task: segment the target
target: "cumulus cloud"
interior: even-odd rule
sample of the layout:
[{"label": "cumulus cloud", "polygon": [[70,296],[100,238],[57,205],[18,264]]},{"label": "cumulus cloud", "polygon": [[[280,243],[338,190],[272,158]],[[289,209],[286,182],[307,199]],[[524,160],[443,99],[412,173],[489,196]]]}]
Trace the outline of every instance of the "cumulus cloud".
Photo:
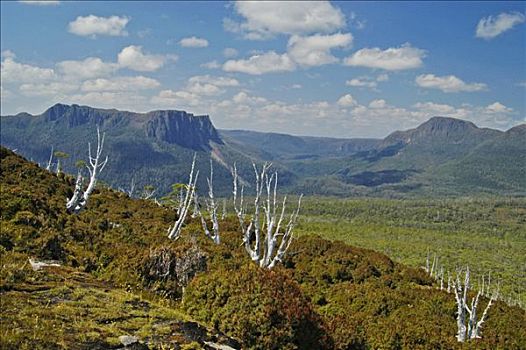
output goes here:
[{"label": "cumulus cloud", "polygon": [[11,57],[6,57],[1,63],[1,70],[2,83],[6,83],[17,82],[22,83],[27,82],[29,83],[47,81],[54,79],[56,75],[54,69],[48,68],[43,68],[27,64],[17,62]]},{"label": "cumulus cloud", "polygon": [[375,109],[379,109],[386,108],[387,106],[387,102],[383,99],[374,99],[376,100],[372,100],[369,104],[369,108]]},{"label": "cumulus cloud", "polygon": [[45,0],[41,1],[33,0],[19,0],[20,3],[31,5],[44,6],[55,6],[60,4],[60,1],[56,0]]},{"label": "cumulus cloud", "polygon": [[207,83],[222,87],[229,87],[238,86],[240,82],[236,79],[228,77],[216,77],[208,75],[200,75],[198,76],[194,76],[189,78],[188,81],[190,83]]},{"label": "cumulus cloud", "polygon": [[104,78],[89,80],[83,82],[81,88],[82,91],[91,92],[114,91],[132,91],[152,89],[159,87],[161,84],[157,80],[142,76],[137,76],[133,77],[117,77],[108,79]]},{"label": "cumulus cloud", "polygon": [[502,113],[506,114],[513,113],[513,109],[508,107],[507,107],[499,102],[493,102],[495,103],[489,105],[485,108],[488,113],[499,114],[497,113]]},{"label": "cumulus cloud", "polygon": [[381,74],[376,77],[364,76],[359,77],[348,80],[344,83],[348,86],[364,88],[368,88],[377,91],[378,82],[384,82],[389,80],[389,78],[388,74]]},{"label": "cumulus cloud", "polygon": [[377,87],[377,83],[376,81],[365,78],[361,77],[363,78],[355,78],[348,80],[344,83],[348,86],[357,87],[362,87],[373,88],[373,89]]},{"label": "cumulus cloud", "polygon": [[245,19],[242,23],[238,23],[230,19],[225,19],[223,22],[224,29],[231,32],[242,33],[245,38],[252,40],[259,40],[269,38],[276,34],[298,34],[296,35],[315,33],[329,33],[339,29],[345,26],[345,17],[342,12],[327,1],[297,2],[293,1],[283,2],[253,1],[237,1],[234,6],[236,12]]},{"label": "cumulus cloud", "polygon": [[118,62],[120,66],[133,70],[143,72],[148,72],[155,71],[159,69],[169,60],[177,60],[177,56],[173,55],[159,55],[144,53],[141,46],[132,45],[124,48],[118,55]]},{"label": "cumulus cloud", "polygon": [[476,28],[476,38],[482,38],[487,40],[492,39],[507,31],[511,29],[517,25],[525,22],[526,18],[524,14],[517,12],[511,12],[507,13],[502,13],[496,16],[490,16],[480,19]]},{"label": "cumulus cloud", "polygon": [[1,58],[8,58],[15,59],[16,57],[15,53],[10,50],[3,50],[1,53]]},{"label": "cumulus cloud", "polygon": [[179,41],[179,43],[182,47],[193,48],[202,48],[206,47],[210,44],[209,43],[206,39],[193,36],[191,37],[184,38]]},{"label": "cumulus cloud", "polygon": [[289,71],[293,71],[296,67],[296,66],[292,59],[286,54],[278,54],[274,51],[270,51],[262,54],[252,56],[248,59],[234,60],[229,60],[223,64],[223,70],[229,72],[239,72],[254,75],[259,75],[267,73]]},{"label": "cumulus cloud", "polygon": [[338,99],[337,104],[342,107],[349,107],[357,105],[357,101],[354,99],[352,95],[348,94],[342,96]]},{"label": "cumulus cloud", "polygon": [[80,104],[103,108],[115,108],[125,110],[131,110],[139,112],[144,112],[151,109],[145,96],[132,92],[120,92],[122,91],[114,92],[115,91],[108,92],[104,92],[91,92],[79,94],[69,95],[60,99],[60,102],[70,104]]},{"label": "cumulus cloud", "polygon": [[288,54],[294,61],[303,66],[318,66],[337,62],[340,60],[331,54],[330,50],[334,48],[344,48],[350,46],[354,37],[349,33],[344,34],[340,33],[329,35],[322,35],[318,34],[306,37],[294,35],[288,40]]},{"label": "cumulus cloud", "polygon": [[449,105],[445,104],[440,104],[432,102],[419,102],[415,104],[414,103],[413,107],[418,110],[421,111],[425,111],[432,114],[433,115],[439,115],[441,116],[448,115],[455,112],[455,108]]},{"label": "cumulus cloud", "polygon": [[118,36],[127,36],[128,34],[125,28],[130,19],[129,17],[109,16],[111,17],[100,17],[93,15],[83,17],[79,15],[75,21],[70,22],[68,28],[69,32],[81,36],[87,36],[96,37],[97,35]]},{"label": "cumulus cloud", "polygon": [[57,63],[57,68],[60,73],[65,76],[66,79],[88,79],[110,75],[118,69],[118,64],[106,62],[97,57],[89,57],[83,60],[68,60]]},{"label": "cumulus cloud", "polygon": [[193,107],[200,105],[202,102],[200,97],[196,94],[185,90],[175,91],[170,89],[166,90],[162,90],[157,96],[152,97],[151,102],[156,105],[164,106],[168,106],[170,108],[179,108],[188,106]]},{"label": "cumulus cloud", "polygon": [[413,47],[409,44],[405,44],[397,48],[390,48],[383,50],[379,48],[365,48],[358,51],[344,60],[344,65],[354,66],[358,66],[381,69],[392,71],[411,69],[417,68],[423,65],[422,59],[425,57],[425,50]]},{"label": "cumulus cloud", "polygon": [[200,67],[210,69],[217,69],[221,67],[221,64],[218,63],[217,60],[212,60],[214,61],[211,61],[201,64]]},{"label": "cumulus cloud", "polygon": [[424,88],[437,89],[447,93],[464,92],[473,92],[478,91],[487,90],[487,85],[483,83],[467,83],[453,75],[443,76],[436,76],[433,74],[424,74],[416,77],[415,81],[417,85]]},{"label": "cumulus cloud", "polygon": [[64,95],[78,90],[78,84],[71,83],[60,81],[55,82],[45,83],[29,83],[23,84],[18,88],[22,95],[31,97],[38,96],[51,96],[55,97]]},{"label": "cumulus cloud", "polygon": [[233,78],[228,77],[205,75],[198,75],[189,78],[184,88],[180,90],[167,89],[160,91],[158,95],[152,97],[151,102],[156,105],[172,108],[176,106],[179,108],[190,107],[193,109],[199,106],[208,106],[201,110],[205,113],[211,113],[205,109],[211,105],[210,98],[223,94],[226,88],[229,88],[239,86],[239,81]]}]

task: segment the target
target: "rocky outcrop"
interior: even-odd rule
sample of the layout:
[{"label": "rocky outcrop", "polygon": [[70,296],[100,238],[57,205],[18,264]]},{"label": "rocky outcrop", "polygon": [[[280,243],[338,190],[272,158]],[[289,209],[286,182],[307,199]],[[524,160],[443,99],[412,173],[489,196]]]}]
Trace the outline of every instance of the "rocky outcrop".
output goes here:
[{"label": "rocky outcrop", "polygon": [[194,116],[193,114],[180,111],[169,110],[167,111],[155,111],[147,114],[147,121],[145,129],[147,137],[158,139],[157,140],[179,145],[196,150],[206,150],[210,149],[210,141],[222,144],[220,136],[207,115],[201,116]]}]

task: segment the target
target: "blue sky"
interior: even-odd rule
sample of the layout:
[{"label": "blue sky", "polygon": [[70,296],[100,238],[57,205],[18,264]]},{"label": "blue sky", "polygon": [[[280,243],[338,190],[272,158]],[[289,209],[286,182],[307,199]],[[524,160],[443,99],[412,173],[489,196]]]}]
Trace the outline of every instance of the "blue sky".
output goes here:
[{"label": "blue sky", "polygon": [[217,127],[336,137],[382,137],[395,130],[415,127],[435,114],[470,120],[481,126],[503,129],[526,122],[526,2],[141,2],[1,2],[2,99],[1,106],[2,115],[26,111],[37,115],[56,102],[145,112],[157,109],[177,109],[199,114],[209,114]]}]

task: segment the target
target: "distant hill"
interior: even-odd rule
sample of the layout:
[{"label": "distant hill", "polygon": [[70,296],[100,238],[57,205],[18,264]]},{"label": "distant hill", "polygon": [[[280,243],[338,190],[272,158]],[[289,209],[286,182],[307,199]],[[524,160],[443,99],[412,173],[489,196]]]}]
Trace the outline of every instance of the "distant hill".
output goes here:
[{"label": "distant hill", "polygon": [[416,128],[404,131],[395,131],[384,139],[346,139],[297,136],[275,133],[265,133],[241,130],[217,130],[208,116],[198,116],[182,111],[154,111],[147,113],[135,113],[110,109],[99,109],[86,106],[56,104],[40,115],[21,114],[1,117],[1,143],[27,157],[41,163],[46,163],[52,149],[69,153],[70,157],[65,163],[66,171],[75,172],[74,161],[87,158],[87,143],[94,140],[96,127],[100,126],[106,134],[106,150],[111,158],[101,178],[116,188],[128,188],[133,180],[138,188],[152,184],[162,193],[168,192],[171,184],[186,181],[193,154],[197,153],[197,162],[202,171],[198,185],[201,190],[206,188],[206,172],[209,157],[215,160],[216,190],[220,195],[229,195],[231,191],[231,166],[236,162],[242,178],[252,178],[251,162],[271,161],[280,173],[280,181],[287,191],[311,194],[402,197],[409,196],[454,196],[472,194],[526,195],[525,125],[520,125],[505,132],[479,127],[470,122],[452,118],[434,117]]}]

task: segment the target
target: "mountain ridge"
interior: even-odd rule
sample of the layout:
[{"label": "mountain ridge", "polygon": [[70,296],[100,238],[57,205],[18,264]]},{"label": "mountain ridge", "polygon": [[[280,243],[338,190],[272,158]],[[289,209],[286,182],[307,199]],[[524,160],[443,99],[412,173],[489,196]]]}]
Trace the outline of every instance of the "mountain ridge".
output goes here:
[{"label": "mountain ridge", "polygon": [[[393,196],[464,195],[471,193],[484,193],[526,195],[526,180],[520,180],[526,166],[521,154],[526,154],[526,148],[521,141],[526,130],[526,125],[518,125],[506,131],[478,127],[472,122],[446,117],[434,117],[412,129],[394,132],[383,139],[314,137],[240,130],[217,130],[208,115],[197,115],[177,110],[159,110],[142,113],[94,108],[87,106],[56,104],[40,115],[32,115],[25,113],[1,117],[1,143],[9,148],[18,149],[22,155],[43,163],[48,159],[52,148],[69,153],[71,157],[63,162],[66,171],[75,173],[74,160],[86,158],[86,144],[92,140],[96,127],[100,127],[106,134],[107,151],[113,160],[101,178],[116,188],[127,188],[132,181],[141,186],[153,184],[161,194],[169,192],[172,184],[186,181],[192,158],[196,152],[198,165],[207,170],[210,156],[216,161],[217,192],[226,196],[231,190],[231,166],[236,162],[241,177],[248,178],[253,176],[252,163],[272,162],[280,174],[280,182],[286,191],[341,196]],[[205,176],[198,181],[198,188],[206,188]]]}]

